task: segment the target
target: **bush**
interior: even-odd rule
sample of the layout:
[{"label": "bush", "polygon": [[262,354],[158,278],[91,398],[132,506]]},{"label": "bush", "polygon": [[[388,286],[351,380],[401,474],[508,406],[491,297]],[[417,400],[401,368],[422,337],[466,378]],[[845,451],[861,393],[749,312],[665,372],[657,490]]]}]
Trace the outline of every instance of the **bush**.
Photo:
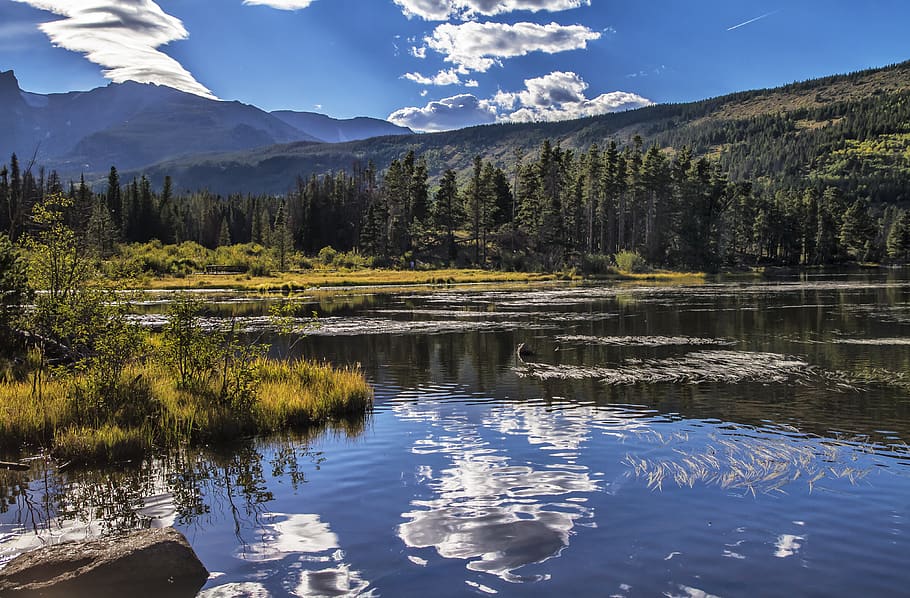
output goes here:
[{"label": "bush", "polygon": [[581,269],[584,274],[591,275],[600,275],[610,273],[613,269],[613,262],[609,255],[602,254],[583,254],[581,261]]},{"label": "bush", "polygon": [[333,264],[338,253],[335,249],[330,246],[326,246],[321,249],[318,253],[318,257],[319,261],[328,266]]},{"label": "bush", "polygon": [[639,273],[648,271],[647,262],[636,252],[632,251],[622,251],[614,255],[614,260],[619,271],[629,273]]}]

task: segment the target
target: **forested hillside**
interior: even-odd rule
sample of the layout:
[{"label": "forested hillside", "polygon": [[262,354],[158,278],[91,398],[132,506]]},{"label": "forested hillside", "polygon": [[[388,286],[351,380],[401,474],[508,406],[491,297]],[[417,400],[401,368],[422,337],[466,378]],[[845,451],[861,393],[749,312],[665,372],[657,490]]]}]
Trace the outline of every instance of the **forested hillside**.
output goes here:
[{"label": "forested hillside", "polygon": [[910,139],[910,62],[893,66],[793,84],[778,89],[749,91],[688,104],[658,105],[637,110],[563,122],[482,126],[443,133],[378,138],[342,144],[294,144],[273,146],[250,152],[214,154],[167,162],[135,174],[147,174],[158,187],[168,175],[180,189],[206,188],[216,192],[286,193],[296,177],[350,169],[371,160],[382,170],[410,149],[425,157],[431,178],[435,180],[448,168],[467,175],[476,154],[507,170],[514,168],[517,155],[532,155],[546,138],[564,150],[586,151],[592,143],[603,146],[613,140],[625,147],[638,135],[647,147],[653,143],[670,148],[689,147],[697,157],[706,156],[718,161],[732,180],[749,180],[768,190],[802,188],[809,179],[821,187],[832,185],[851,195],[859,194],[875,202],[903,201],[908,198]]}]

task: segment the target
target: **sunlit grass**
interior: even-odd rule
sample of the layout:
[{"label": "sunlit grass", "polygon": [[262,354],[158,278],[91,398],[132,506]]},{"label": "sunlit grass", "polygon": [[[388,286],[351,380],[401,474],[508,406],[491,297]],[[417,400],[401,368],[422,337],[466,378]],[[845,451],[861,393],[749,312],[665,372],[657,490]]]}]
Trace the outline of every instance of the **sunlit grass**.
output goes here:
[{"label": "sunlit grass", "polygon": [[25,443],[45,445],[52,440],[56,431],[65,425],[66,421],[68,384],[60,380],[53,379],[41,383],[33,377],[23,381],[14,381],[0,384],[0,446],[9,449]]},{"label": "sunlit grass", "polygon": [[289,272],[266,277],[243,277],[199,274],[181,278],[164,277],[151,279],[142,285],[149,289],[170,289],[220,287],[269,291],[292,291],[319,287],[427,285],[465,284],[493,282],[531,282],[555,280],[558,275],[550,274],[515,272],[504,272],[474,269],[405,270],[367,269],[356,270],[332,269],[314,269],[303,272]]},{"label": "sunlit grass", "polygon": [[77,390],[85,380],[81,374],[62,374],[39,383],[33,376],[25,380],[0,383],[0,449],[16,451],[25,446],[47,449],[60,459],[81,462],[112,462],[138,458],[154,449],[227,440],[281,430],[301,430],[332,425],[346,432],[359,428],[372,406],[373,391],[357,368],[337,369],[328,364],[302,361],[290,363],[262,358],[253,365],[261,384],[248,412],[223,404],[211,388],[192,391],[177,388],[170,370],[152,361],[131,367],[124,375],[124,380],[142,380],[142,385],[125,386],[116,392],[129,394],[110,399],[110,406],[90,407]]},{"label": "sunlit grass", "polygon": [[372,391],[360,372],[354,369],[333,369],[324,364],[306,361],[293,363],[274,361],[264,361],[260,367],[262,382],[260,398],[255,407],[254,416],[260,429],[271,431],[281,430],[290,426],[311,425],[329,420],[362,415],[370,408],[372,401]]}]

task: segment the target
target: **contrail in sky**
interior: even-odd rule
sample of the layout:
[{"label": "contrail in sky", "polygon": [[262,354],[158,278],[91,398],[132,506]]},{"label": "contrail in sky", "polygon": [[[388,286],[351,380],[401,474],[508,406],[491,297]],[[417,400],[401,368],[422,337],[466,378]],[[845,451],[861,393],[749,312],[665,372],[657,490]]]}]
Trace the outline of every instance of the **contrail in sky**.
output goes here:
[{"label": "contrail in sky", "polygon": [[765,18],[771,16],[781,11],[779,9],[774,11],[770,12],[754,18],[733,26],[728,28],[727,31],[731,31]]}]

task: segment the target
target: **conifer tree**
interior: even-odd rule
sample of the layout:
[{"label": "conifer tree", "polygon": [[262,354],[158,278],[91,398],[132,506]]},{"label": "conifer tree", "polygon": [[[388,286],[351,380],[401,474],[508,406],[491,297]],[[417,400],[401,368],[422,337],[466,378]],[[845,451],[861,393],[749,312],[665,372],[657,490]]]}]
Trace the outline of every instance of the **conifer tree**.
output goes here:
[{"label": "conifer tree", "polygon": [[902,210],[895,218],[887,237],[886,245],[888,257],[893,260],[902,263],[910,263],[910,211],[906,210]]},{"label": "conifer tree", "polygon": [[843,221],[840,228],[839,240],[840,244],[851,258],[857,261],[869,259],[872,253],[872,243],[875,233],[875,226],[870,215],[868,202],[863,200],[854,201],[843,215]]},{"label": "conifer tree", "polygon": [[443,233],[441,244],[444,248],[443,253],[451,265],[456,256],[455,228],[459,220],[458,207],[458,194],[456,174],[453,170],[449,169],[444,173],[440,182],[440,187],[436,194],[433,206],[433,224]]}]

